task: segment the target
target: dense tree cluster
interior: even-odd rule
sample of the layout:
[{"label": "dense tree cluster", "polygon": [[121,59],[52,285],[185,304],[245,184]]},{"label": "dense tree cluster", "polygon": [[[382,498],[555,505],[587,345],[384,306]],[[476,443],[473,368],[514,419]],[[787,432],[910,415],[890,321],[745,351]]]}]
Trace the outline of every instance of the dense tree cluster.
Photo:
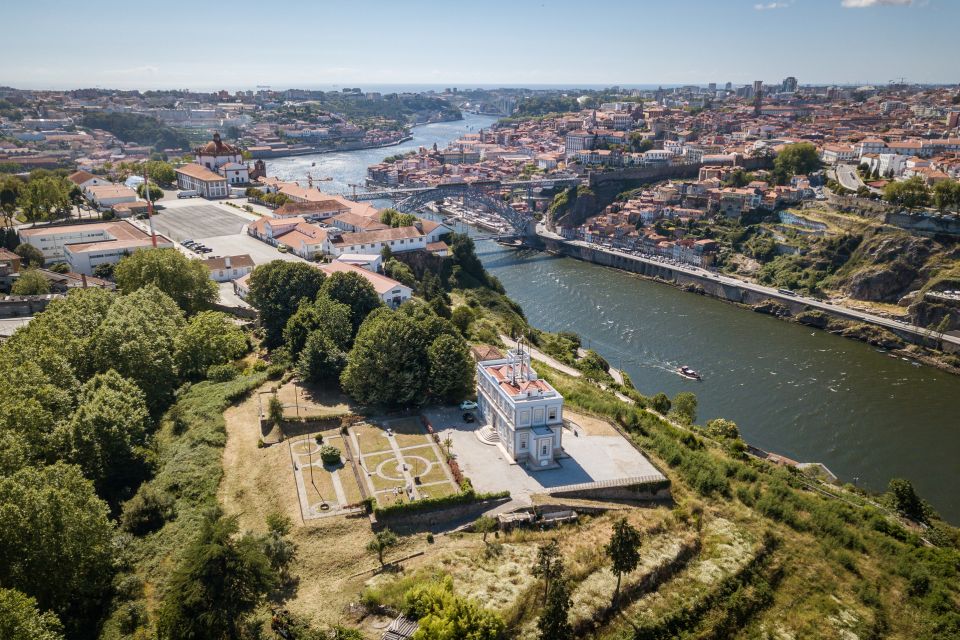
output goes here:
[{"label": "dense tree cluster", "polygon": [[792,177],[796,175],[805,175],[818,170],[822,165],[815,145],[808,143],[798,143],[789,145],[779,152],[775,158],[773,175],[775,180],[778,184],[785,184]]},{"label": "dense tree cluster", "polygon": [[175,249],[158,249],[146,251],[138,251],[120,261],[116,266],[113,273],[118,287],[125,293],[130,293],[149,285],[155,286],[168,295],[186,314],[193,314],[210,307],[219,297],[217,286],[211,279],[209,269],[200,260],[191,260]]},{"label": "dense tree cluster", "polygon": [[104,112],[92,111],[85,114],[82,121],[84,127],[106,130],[124,142],[134,142],[140,144],[153,146],[156,150],[173,149],[189,149],[189,140],[186,136],[163,124],[156,118],[142,114],[119,112]]},{"label": "dense tree cluster", "polygon": [[[59,638],[62,630],[70,638],[94,637],[122,554],[112,518],[127,510],[123,505],[151,473],[151,441],[160,415],[171,405],[175,389],[184,381],[202,377],[207,367],[236,358],[248,349],[244,333],[222,314],[204,311],[188,318],[169,294],[184,295],[177,278],[146,277],[123,295],[100,289],[80,289],[53,303],[0,347],[0,513],[0,627],[2,637]],[[165,497],[143,492],[137,494],[142,515],[163,508]],[[151,522],[130,520],[128,530],[139,534],[151,529]]]}]

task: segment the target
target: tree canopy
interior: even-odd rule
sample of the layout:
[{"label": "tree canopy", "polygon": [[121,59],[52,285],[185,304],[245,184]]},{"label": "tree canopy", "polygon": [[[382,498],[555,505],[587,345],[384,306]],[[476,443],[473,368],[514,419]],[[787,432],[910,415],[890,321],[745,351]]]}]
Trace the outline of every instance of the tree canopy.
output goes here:
[{"label": "tree canopy", "polygon": [[8,476],[0,476],[0,556],[0,585],[17,589],[34,598],[42,610],[52,610],[64,620],[76,625],[95,624],[100,601],[109,587],[113,569],[113,527],[108,518],[108,506],[96,496],[91,482],[83,477],[79,467],[58,463],[47,467],[25,467]]},{"label": "tree canopy", "polygon": [[222,312],[202,311],[191,318],[175,338],[175,358],[180,376],[186,379],[198,379],[204,377],[208,369],[212,366],[225,363],[241,357],[248,349],[247,339],[243,331]]},{"label": "tree canopy", "polygon": [[22,272],[14,282],[11,288],[11,294],[16,295],[40,295],[50,293],[50,285],[48,280],[41,273],[34,269],[29,269]]},{"label": "tree canopy", "polygon": [[36,600],[16,590],[0,588],[0,638],[7,640],[63,640],[62,626],[56,615],[48,611],[42,612],[38,609]]},{"label": "tree canopy", "polygon": [[119,261],[114,270],[114,275],[118,288],[125,293],[131,293],[152,284],[171,298],[186,314],[191,315],[208,308],[217,301],[219,295],[217,285],[210,278],[210,271],[200,260],[191,260],[177,250],[171,249],[149,249],[137,251]]},{"label": "tree canopy", "polygon": [[883,196],[885,200],[893,204],[909,208],[915,208],[924,207],[930,204],[930,191],[923,179],[919,176],[914,176],[905,180],[895,181],[891,181],[885,186]]},{"label": "tree canopy", "polygon": [[359,273],[353,272],[335,272],[327,278],[322,287],[321,292],[333,301],[345,304],[350,308],[351,321],[355,333],[371,311],[383,306],[379,296],[371,283]]},{"label": "tree canopy", "polygon": [[288,321],[298,309],[301,300],[314,301],[325,280],[324,272],[306,263],[276,260],[255,268],[249,279],[249,301],[258,310],[260,323],[264,331],[264,344],[272,349],[282,343],[284,329]]},{"label": "tree canopy", "polygon": [[239,528],[236,517],[225,517],[215,510],[207,515],[202,525],[200,535],[185,549],[180,563],[171,576],[159,615],[158,634],[160,638],[175,640],[183,638],[238,638],[244,621],[277,583],[277,576],[257,537],[248,533],[238,537]]},{"label": "tree canopy", "polygon": [[789,144],[779,152],[774,161],[774,173],[780,183],[787,182],[793,175],[804,175],[818,170],[822,165],[815,145],[808,143]]}]

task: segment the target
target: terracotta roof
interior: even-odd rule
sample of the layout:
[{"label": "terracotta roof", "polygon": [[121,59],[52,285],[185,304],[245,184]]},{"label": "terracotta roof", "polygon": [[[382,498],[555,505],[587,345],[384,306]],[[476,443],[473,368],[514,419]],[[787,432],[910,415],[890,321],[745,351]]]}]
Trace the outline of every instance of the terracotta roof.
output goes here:
[{"label": "terracotta roof", "polygon": [[349,209],[334,199],[323,200],[307,202],[288,202],[275,210],[273,215],[281,217],[292,215],[299,215],[319,213],[324,213],[340,211],[346,211]]},{"label": "terracotta roof", "polygon": [[75,184],[79,185],[92,179],[96,179],[98,177],[91,173],[86,171],[81,170],[69,175],[66,178]]},{"label": "terracotta roof", "polygon": [[368,231],[386,229],[391,228],[387,225],[382,223],[377,219],[371,217],[349,212],[337,214],[331,219],[342,222],[348,225]]},{"label": "terracotta roof", "polygon": [[203,262],[211,271],[216,270],[221,270],[227,268],[226,261],[228,257],[231,263],[229,268],[243,268],[248,267],[252,268],[256,265],[249,254],[242,254],[240,255],[212,258],[208,258]]},{"label": "terracotta roof", "polygon": [[318,267],[328,275],[339,272],[350,272],[359,274],[371,283],[378,294],[384,294],[398,287],[409,288],[397,281],[385,276],[348,263],[337,261],[321,265]]},{"label": "terracotta roof", "polygon": [[181,173],[197,180],[206,182],[219,181],[226,181],[224,177],[200,165],[194,163],[190,163],[176,169],[176,173]]},{"label": "terracotta roof", "polygon": [[410,226],[408,227],[401,227],[351,233],[345,233],[331,240],[331,242],[344,245],[352,245],[422,237],[421,233],[416,227]]},{"label": "terracotta roof", "polygon": [[215,133],[212,141],[203,146],[196,149],[197,154],[217,156],[222,155],[235,155],[241,153],[237,147],[222,142],[219,133]]}]

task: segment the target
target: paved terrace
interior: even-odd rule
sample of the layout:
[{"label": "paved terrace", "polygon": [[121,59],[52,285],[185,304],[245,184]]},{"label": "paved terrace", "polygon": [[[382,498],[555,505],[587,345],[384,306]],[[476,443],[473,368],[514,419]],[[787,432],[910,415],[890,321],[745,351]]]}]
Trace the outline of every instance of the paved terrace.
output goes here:
[{"label": "paved terrace", "polygon": [[570,415],[575,423],[572,429],[565,428],[563,434],[563,448],[568,457],[559,458],[560,467],[541,471],[528,471],[524,466],[514,463],[500,446],[485,444],[478,439],[475,432],[483,424],[462,422],[462,411],[442,407],[424,412],[440,435],[441,443],[449,435],[452,441],[452,450],[464,474],[471,479],[475,489],[480,492],[510,490],[514,503],[531,504],[531,495],[548,493],[552,490],[567,486],[640,477],[664,478],[662,474],[634,447],[612,427],[603,421]]}]

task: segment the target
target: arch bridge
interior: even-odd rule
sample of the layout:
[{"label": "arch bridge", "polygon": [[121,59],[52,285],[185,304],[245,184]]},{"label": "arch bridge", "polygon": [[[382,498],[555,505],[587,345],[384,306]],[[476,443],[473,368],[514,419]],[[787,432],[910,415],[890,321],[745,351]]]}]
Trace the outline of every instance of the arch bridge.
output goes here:
[{"label": "arch bridge", "polygon": [[500,182],[486,182],[468,183],[447,184],[414,192],[397,202],[395,208],[403,213],[414,213],[428,204],[446,198],[462,198],[465,204],[486,208],[509,224],[519,236],[529,236],[535,234],[535,220],[530,214],[518,212],[499,196]]}]

